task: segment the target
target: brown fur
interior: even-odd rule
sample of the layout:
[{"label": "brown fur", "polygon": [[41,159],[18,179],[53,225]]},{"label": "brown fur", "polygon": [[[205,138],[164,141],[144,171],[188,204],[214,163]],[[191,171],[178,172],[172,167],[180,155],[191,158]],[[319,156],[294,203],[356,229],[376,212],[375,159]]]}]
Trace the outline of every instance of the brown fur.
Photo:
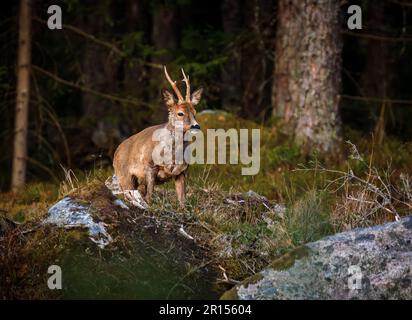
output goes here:
[{"label": "brown fur", "polygon": [[[175,182],[177,195],[180,205],[184,207],[185,199],[185,175],[188,165],[187,163],[164,166],[155,165],[152,159],[152,152],[158,142],[152,140],[153,133],[158,129],[165,128],[173,132],[175,121],[183,121],[183,132],[190,130],[193,126],[198,125],[195,119],[195,110],[193,106],[199,102],[202,92],[202,88],[193,93],[191,101],[187,102],[175,103],[173,96],[169,91],[163,90],[163,99],[169,110],[169,121],[164,124],[149,127],[123,141],[116,150],[113,163],[115,174],[118,177],[120,185],[123,190],[133,190],[138,189],[147,202],[150,203],[153,190],[155,185],[174,178]],[[178,114],[183,112],[183,116]]]}]

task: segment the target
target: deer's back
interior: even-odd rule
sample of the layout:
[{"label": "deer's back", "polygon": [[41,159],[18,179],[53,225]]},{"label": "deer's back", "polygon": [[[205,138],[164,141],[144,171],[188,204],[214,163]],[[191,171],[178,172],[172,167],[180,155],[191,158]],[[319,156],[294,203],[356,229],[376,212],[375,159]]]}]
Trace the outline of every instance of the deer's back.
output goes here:
[{"label": "deer's back", "polygon": [[115,153],[113,163],[116,175],[127,174],[131,172],[137,176],[144,175],[144,168],[152,162],[152,152],[156,142],[152,141],[152,136],[154,131],[166,126],[163,124],[147,128],[123,141],[118,147]]}]

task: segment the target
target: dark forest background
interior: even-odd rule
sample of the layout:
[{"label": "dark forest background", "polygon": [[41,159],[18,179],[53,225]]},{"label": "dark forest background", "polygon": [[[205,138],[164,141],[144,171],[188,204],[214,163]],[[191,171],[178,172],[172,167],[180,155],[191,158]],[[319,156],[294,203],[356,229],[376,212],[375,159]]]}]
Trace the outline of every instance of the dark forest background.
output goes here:
[{"label": "dark forest background", "polygon": [[[82,1],[78,0],[58,1],[45,1],[37,0],[32,2],[32,58],[28,140],[28,180],[58,179],[62,173],[61,167],[83,169],[110,164],[114,150],[123,139],[145,127],[166,120],[167,113],[160,97],[160,89],[167,86],[161,66],[165,64],[175,76],[181,66],[190,75],[193,87],[204,86],[204,98],[198,110],[222,109],[259,123],[272,124],[274,69],[277,54],[275,48],[279,2],[288,2],[283,0],[172,0],[168,1],[128,0]],[[340,92],[339,111],[342,119],[343,135],[351,129],[366,137],[373,133],[378,142],[383,136],[410,143],[412,135],[410,123],[412,116],[412,2],[404,0],[364,0],[360,1],[340,1],[341,30],[335,35],[342,43],[342,63],[340,73],[342,81]],[[9,189],[12,157],[16,91],[16,64],[18,44],[18,25],[19,1],[1,1],[0,9],[0,189]],[[359,4],[363,11],[363,30],[347,30],[346,22],[349,16],[346,11],[349,4]],[[63,30],[49,30],[46,25],[47,9],[53,3],[63,8]]]}]

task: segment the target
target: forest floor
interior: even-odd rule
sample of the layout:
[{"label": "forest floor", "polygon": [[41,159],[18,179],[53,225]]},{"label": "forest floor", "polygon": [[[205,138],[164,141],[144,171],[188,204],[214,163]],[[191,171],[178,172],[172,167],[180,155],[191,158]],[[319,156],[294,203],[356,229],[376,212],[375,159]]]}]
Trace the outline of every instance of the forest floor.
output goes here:
[{"label": "forest floor", "polygon": [[[146,259],[129,260],[130,256],[139,255],[142,244],[167,257],[172,253],[176,261],[170,269],[185,265],[183,273],[178,272],[171,283],[166,280],[161,286],[170,288],[165,292],[159,289],[150,297],[189,297],[184,294],[172,294],[177,286],[193,287],[184,289],[191,292],[190,298],[214,297],[212,292],[220,293],[235,283],[259,271],[278,256],[300,245],[340,231],[392,221],[399,215],[410,214],[412,206],[412,144],[386,138],[381,144],[371,143],[371,139],[351,130],[344,131],[349,159],[337,164],[324,164],[314,156],[308,160],[277,125],[266,127],[223,112],[199,114],[198,119],[203,128],[261,128],[261,170],[256,176],[241,176],[241,165],[193,165],[189,170],[187,205],[183,210],[178,205],[173,184],[169,183],[156,188],[153,203],[148,210],[122,209],[113,205],[113,197],[103,183],[113,173],[109,167],[85,173],[66,171],[66,178],[58,185],[47,182],[32,182],[20,195],[0,194],[0,219],[2,224],[0,236],[0,288],[0,297],[25,298],[62,298],[61,294],[46,289],[44,285],[48,275],[43,273],[52,260],[57,263],[63,259],[72,259],[79,252],[85,252],[98,261],[115,257],[120,263],[107,265],[103,268],[91,270],[91,274],[112,272],[117,279],[104,282],[105,287],[134,280],[134,266]],[[96,217],[105,222],[115,241],[102,251],[81,234],[81,230],[64,230],[41,224],[51,206],[65,195],[92,204]],[[159,273],[174,273],[168,269],[161,270],[151,265],[142,265],[142,269],[155,268],[155,273],[145,274],[145,278],[159,281]],[[131,267],[122,273],[114,271],[119,265]],[[201,279],[206,277],[214,288],[206,288]],[[76,288],[68,297],[83,297]],[[181,229],[194,240],[187,239],[178,233]],[[123,293],[117,292],[110,297],[124,297]],[[202,296],[196,296],[195,291],[207,292]],[[174,244],[157,246],[158,242]],[[72,274],[72,279],[78,277],[78,271]],[[70,261],[74,266],[83,263]],[[125,297],[140,297],[134,294]],[[190,276],[197,274],[195,280]]]}]

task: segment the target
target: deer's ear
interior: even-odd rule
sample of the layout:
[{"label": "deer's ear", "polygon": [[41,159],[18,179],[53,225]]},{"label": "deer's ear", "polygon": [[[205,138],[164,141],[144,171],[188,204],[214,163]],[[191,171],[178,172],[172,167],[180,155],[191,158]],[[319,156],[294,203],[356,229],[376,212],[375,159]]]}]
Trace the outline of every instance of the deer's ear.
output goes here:
[{"label": "deer's ear", "polygon": [[200,102],[203,91],[203,88],[200,88],[198,89],[194,92],[193,93],[191,96],[191,102],[193,105],[197,105]]},{"label": "deer's ear", "polygon": [[166,89],[162,89],[162,97],[164,102],[168,107],[172,107],[175,103],[174,99],[173,94]]}]

